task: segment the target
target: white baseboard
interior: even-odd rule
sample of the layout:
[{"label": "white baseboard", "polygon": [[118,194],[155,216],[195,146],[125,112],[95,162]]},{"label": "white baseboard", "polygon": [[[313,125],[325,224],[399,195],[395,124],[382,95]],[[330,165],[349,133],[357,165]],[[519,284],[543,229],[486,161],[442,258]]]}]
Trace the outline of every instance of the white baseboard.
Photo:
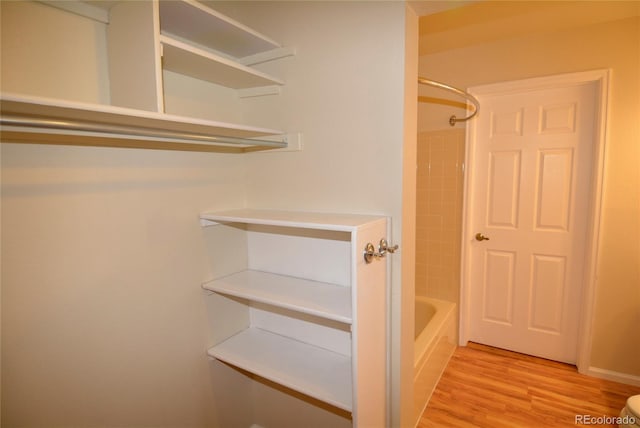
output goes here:
[{"label": "white baseboard", "polygon": [[636,386],[640,386],[640,376],[617,372],[609,370],[599,368],[595,367],[589,367],[584,374],[594,377],[605,379],[617,382]]}]

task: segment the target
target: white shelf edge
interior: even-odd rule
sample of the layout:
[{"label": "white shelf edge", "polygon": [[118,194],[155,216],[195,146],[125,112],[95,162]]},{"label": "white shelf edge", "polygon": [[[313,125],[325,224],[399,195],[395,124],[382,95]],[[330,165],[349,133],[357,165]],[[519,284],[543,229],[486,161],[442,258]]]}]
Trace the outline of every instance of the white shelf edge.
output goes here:
[{"label": "white shelf edge", "polygon": [[233,336],[208,350],[208,355],[219,360],[235,366],[344,410],[351,412],[352,408],[351,357],[330,351],[257,328],[249,328]]},{"label": "white shelf edge", "polygon": [[207,290],[274,306],[347,324],[352,324],[351,305],[351,288],[343,286],[259,271],[246,270],[205,283],[202,287]]},{"label": "white shelf edge", "polygon": [[244,208],[241,209],[202,213],[200,216],[201,222],[210,225],[214,223],[239,223],[263,225],[322,230],[344,232],[353,232],[365,224],[385,220],[385,215],[343,214],[324,213],[295,211],[265,210],[259,209]]},{"label": "white shelf edge", "polygon": [[282,80],[244,65],[238,62],[199,48],[164,34],[160,34],[160,41],[163,46],[163,68],[172,71],[231,88],[240,89],[270,85],[285,85]]}]

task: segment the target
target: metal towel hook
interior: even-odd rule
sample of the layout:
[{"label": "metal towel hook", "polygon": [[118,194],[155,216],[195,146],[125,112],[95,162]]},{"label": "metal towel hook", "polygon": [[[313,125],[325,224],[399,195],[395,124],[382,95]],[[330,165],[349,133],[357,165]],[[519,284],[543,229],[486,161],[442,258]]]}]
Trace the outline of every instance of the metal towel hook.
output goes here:
[{"label": "metal towel hook", "polygon": [[374,245],[370,242],[366,244],[363,255],[366,263],[368,264],[372,262],[374,258],[379,259],[385,257],[387,253],[395,253],[399,248],[398,244],[390,247],[386,239],[382,238],[379,243],[378,251],[376,252]]}]

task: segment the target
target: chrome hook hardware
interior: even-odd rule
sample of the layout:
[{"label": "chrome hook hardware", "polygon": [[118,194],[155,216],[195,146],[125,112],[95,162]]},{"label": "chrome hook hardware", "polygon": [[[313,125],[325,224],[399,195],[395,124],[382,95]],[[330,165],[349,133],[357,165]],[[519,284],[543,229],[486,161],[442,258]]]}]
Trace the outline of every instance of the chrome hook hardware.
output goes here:
[{"label": "chrome hook hardware", "polygon": [[378,258],[383,257],[383,255],[375,252],[375,248],[373,244],[369,242],[369,243],[366,244],[364,251],[364,259],[367,264],[371,263],[372,262],[374,258]]},{"label": "chrome hook hardware", "polygon": [[477,233],[475,236],[475,238],[477,241],[481,241],[488,240],[491,238],[484,236],[482,233]]},{"label": "chrome hook hardware", "polygon": [[399,246],[395,245],[390,247],[387,242],[384,238],[380,240],[379,247],[377,253],[373,243],[367,243],[364,250],[364,259],[367,264],[372,262],[375,257],[377,259],[385,257],[387,253],[393,253],[398,250]]},{"label": "chrome hook hardware", "polygon": [[387,240],[383,238],[383,239],[380,240],[379,247],[379,253],[383,255],[387,253],[387,252],[391,253],[395,253],[398,249],[399,247],[400,246],[396,245],[390,247],[388,244]]}]

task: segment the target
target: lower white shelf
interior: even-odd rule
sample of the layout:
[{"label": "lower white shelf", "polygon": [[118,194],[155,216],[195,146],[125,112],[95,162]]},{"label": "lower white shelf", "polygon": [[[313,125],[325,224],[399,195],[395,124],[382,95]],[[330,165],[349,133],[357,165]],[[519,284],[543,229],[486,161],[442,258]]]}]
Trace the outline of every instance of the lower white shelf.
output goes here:
[{"label": "lower white shelf", "polygon": [[350,412],[352,408],[351,357],[340,354],[256,328],[248,328],[208,350],[210,356],[327,403]]}]

